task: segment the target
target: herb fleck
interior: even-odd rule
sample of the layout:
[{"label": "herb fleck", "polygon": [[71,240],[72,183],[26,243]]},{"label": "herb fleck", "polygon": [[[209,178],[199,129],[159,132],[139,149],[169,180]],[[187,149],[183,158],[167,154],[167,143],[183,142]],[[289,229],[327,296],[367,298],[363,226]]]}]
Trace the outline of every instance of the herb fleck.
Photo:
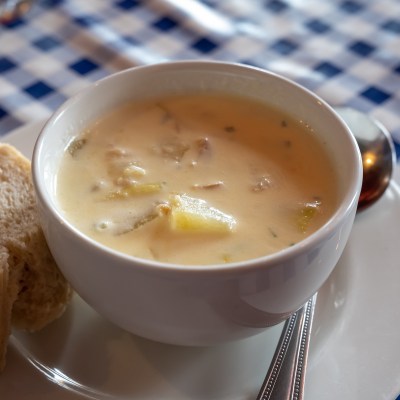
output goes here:
[{"label": "herb fleck", "polygon": [[162,117],[161,122],[164,123],[172,119],[172,115],[170,111],[169,111],[167,107],[160,103],[157,103],[156,105],[163,113]]},{"label": "herb fleck", "polygon": [[230,126],[225,126],[224,130],[226,131],[224,132],[232,133],[236,132],[236,128],[234,126],[228,125]]},{"label": "herb fleck", "polygon": [[290,148],[292,147],[292,141],[290,140],[284,140],[284,147],[289,149]]},{"label": "herb fleck", "polygon": [[277,238],[278,236],[276,232],[271,228],[269,227],[268,229],[273,238]]},{"label": "herb fleck", "polygon": [[180,133],[180,125],[178,120],[175,116],[165,105],[161,103],[157,103],[156,105],[162,112],[161,123],[163,124],[172,123],[173,127],[174,130],[178,133]]},{"label": "herb fleck", "polygon": [[197,149],[198,153],[199,156],[210,151],[211,147],[209,138],[205,137],[197,140],[195,144],[196,144]]}]

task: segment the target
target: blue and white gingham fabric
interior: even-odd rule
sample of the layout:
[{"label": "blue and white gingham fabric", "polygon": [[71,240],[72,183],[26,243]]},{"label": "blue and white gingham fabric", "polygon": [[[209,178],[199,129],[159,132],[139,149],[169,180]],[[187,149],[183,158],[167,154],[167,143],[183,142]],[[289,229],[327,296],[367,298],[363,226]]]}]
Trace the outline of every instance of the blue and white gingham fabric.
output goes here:
[{"label": "blue and white gingham fabric", "polygon": [[241,62],[266,68],[288,77],[309,88],[333,105],[349,105],[381,120],[392,133],[396,141],[400,143],[400,0],[333,0],[329,1],[311,0],[306,1],[290,0],[109,0],[38,0],[30,12],[19,20],[0,26],[0,135],[31,121],[46,117],[65,100],[90,82],[127,67],[170,59],[192,59],[205,58]]}]

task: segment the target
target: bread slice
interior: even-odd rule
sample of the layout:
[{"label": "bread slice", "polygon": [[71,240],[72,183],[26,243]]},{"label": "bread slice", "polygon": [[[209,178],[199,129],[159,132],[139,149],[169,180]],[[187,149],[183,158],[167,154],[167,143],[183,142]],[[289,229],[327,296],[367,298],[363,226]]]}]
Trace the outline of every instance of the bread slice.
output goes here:
[{"label": "bread slice", "polygon": [[39,222],[31,176],[31,168],[30,161],[10,145],[0,143],[0,371],[4,368],[7,345],[12,326],[29,331],[39,330],[58,317],[63,313],[72,295],[72,291],[69,285],[58,268],[49,250],[41,228]]}]

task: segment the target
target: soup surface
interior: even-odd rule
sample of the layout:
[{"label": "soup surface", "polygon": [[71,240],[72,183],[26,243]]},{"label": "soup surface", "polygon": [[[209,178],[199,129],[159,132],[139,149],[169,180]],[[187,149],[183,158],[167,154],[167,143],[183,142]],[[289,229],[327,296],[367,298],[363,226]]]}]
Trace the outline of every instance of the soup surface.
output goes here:
[{"label": "soup surface", "polygon": [[126,104],[108,113],[87,128],[69,144],[62,161],[57,180],[57,197],[67,219],[80,230],[97,241],[118,251],[139,257],[177,264],[198,265],[234,262],[266,255],[295,244],[320,227],[332,214],[337,202],[336,177],[323,143],[316,139],[310,127],[259,102],[243,98],[216,94],[202,95],[194,94]]}]

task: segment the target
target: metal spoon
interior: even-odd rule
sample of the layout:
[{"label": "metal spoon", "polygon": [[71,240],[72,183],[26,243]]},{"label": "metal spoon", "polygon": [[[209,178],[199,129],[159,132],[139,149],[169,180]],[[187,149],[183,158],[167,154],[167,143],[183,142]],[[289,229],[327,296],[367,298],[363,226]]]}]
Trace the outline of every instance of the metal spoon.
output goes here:
[{"label": "metal spoon", "polygon": [[356,139],[362,156],[363,168],[363,180],[361,194],[358,203],[358,211],[363,210],[377,201],[383,194],[389,185],[396,159],[394,144],[390,134],[386,128],[378,121],[369,117],[362,113],[353,109],[344,107],[339,107],[334,110],[339,114],[349,127]]},{"label": "metal spoon", "polygon": [[[301,309],[296,312],[286,321],[278,344],[265,379],[256,400],[302,400],[304,395],[305,375],[306,371],[310,336],[317,296],[317,292]],[[363,181],[357,211],[361,211],[375,203],[383,194],[389,185],[393,170],[396,161],[394,144],[389,133],[381,123],[351,108],[341,107],[335,109],[351,130],[356,139],[360,149],[363,165]]]}]

